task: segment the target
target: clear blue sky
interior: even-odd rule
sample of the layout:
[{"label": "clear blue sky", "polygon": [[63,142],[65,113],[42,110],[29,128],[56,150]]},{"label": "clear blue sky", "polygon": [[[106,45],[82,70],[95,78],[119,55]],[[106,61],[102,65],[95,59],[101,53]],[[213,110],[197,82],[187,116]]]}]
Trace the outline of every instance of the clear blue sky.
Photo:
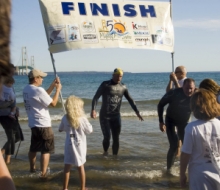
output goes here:
[{"label": "clear blue sky", "polygon": [[[220,0],[173,0],[173,20],[175,36],[175,49],[174,60],[175,66],[182,65],[186,66],[188,71],[220,71],[220,14],[219,10],[220,6]],[[171,54],[167,52],[152,50],[115,49],[89,49],[85,50],[76,50],[54,54],[57,71],[111,71],[117,67],[121,67],[124,71],[131,72],[168,72],[172,70],[172,63]],[[52,65],[47,42],[38,0],[12,0],[12,17],[11,54],[12,62],[16,65],[21,64],[21,47],[27,46],[27,51],[29,58],[34,55],[36,68],[46,71],[53,71]]]}]

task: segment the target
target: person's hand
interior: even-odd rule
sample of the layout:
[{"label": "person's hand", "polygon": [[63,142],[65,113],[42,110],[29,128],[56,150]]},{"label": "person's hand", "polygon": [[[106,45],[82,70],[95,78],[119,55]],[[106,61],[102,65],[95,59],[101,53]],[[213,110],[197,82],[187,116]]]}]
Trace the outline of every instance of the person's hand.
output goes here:
[{"label": "person's hand", "polygon": [[56,83],[56,90],[59,91],[62,89],[62,86],[60,82],[58,83]]},{"label": "person's hand", "polygon": [[183,189],[184,187],[185,189],[186,185],[187,178],[185,174],[184,175],[180,175],[180,185]]},{"label": "person's hand", "polygon": [[59,77],[56,77],[51,84],[51,85],[53,88],[57,86],[56,85],[60,83],[60,81]]},{"label": "person's hand", "polygon": [[176,75],[173,71],[170,75],[170,80],[174,82],[174,83],[177,82],[178,82]]},{"label": "person's hand", "polygon": [[96,117],[96,111],[94,110],[92,110],[90,115],[91,117],[91,118],[95,119]]},{"label": "person's hand", "polygon": [[56,85],[56,77],[51,84],[50,86],[54,88]]},{"label": "person's hand", "polygon": [[137,113],[136,111],[136,114],[139,119],[139,120],[144,121],[144,120],[138,111]]},{"label": "person's hand", "polygon": [[159,127],[162,132],[166,132],[166,125],[163,123],[161,123],[160,122]]},{"label": "person's hand", "polygon": [[60,80],[60,78],[58,77],[56,77],[55,80],[56,83],[61,83]]}]

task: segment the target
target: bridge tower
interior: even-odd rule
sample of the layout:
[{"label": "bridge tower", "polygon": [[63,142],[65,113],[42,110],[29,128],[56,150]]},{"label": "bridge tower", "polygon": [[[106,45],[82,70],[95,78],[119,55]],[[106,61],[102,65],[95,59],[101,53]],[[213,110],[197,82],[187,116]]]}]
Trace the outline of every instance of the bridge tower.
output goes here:
[{"label": "bridge tower", "polygon": [[24,75],[24,69],[25,67],[26,69],[26,73],[25,74],[28,74],[28,69],[27,68],[28,64],[27,53],[26,47],[22,47],[22,75]]},{"label": "bridge tower", "polygon": [[31,56],[31,65],[30,66],[34,68],[34,56]]},{"label": "bridge tower", "polygon": [[28,56],[26,47],[22,47],[21,51],[22,55],[22,65],[20,66],[16,66],[16,74],[19,75],[27,75],[29,70],[32,70],[34,67],[34,56],[31,56],[30,65],[28,63]]}]

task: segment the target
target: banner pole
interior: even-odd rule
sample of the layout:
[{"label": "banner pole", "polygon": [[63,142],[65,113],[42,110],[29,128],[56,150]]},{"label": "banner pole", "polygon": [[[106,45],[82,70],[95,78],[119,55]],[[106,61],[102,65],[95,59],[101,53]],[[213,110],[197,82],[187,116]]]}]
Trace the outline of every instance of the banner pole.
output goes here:
[{"label": "banner pole", "polygon": [[[53,57],[53,54],[50,52],[51,59],[52,63],[55,76],[56,77],[58,77],[56,70],[55,63],[55,61]],[[62,106],[64,113],[65,114],[66,114],[65,105],[64,107],[63,99],[61,91],[60,90],[59,96],[61,100]]]},{"label": "banner pole", "polygon": [[[55,63],[55,61],[53,57],[53,55],[50,51],[50,55],[53,67],[55,77],[58,77],[56,70]],[[59,96],[61,101],[64,114],[66,114],[65,106],[64,105],[62,96],[62,92],[60,90]],[[49,42],[47,32],[45,25],[44,26],[45,32],[48,44],[48,48],[49,46]],[[40,4],[40,0],[39,0],[39,4]],[[43,20],[43,15],[42,18]]]},{"label": "banner pole", "polygon": [[[174,73],[174,52],[171,53],[172,63],[172,70]],[[170,15],[172,21],[172,0],[170,0]]]}]

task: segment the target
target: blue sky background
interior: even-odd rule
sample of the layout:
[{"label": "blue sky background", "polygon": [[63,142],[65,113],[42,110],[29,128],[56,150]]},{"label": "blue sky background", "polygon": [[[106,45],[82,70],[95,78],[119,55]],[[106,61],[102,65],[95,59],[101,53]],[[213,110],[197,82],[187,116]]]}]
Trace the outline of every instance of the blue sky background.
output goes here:
[{"label": "blue sky background", "polygon": [[[188,71],[220,71],[220,65],[220,0],[173,0],[172,6],[173,12],[173,20],[175,36],[175,47],[174,62],[175,66],[182,65],[186,66]],[[153,50],[115,49],[98,49],[76,50],[54,54],[55,62],[57,71],[111,71],[117,67],[121,67],[124,71],[136,73],[145,72],[167,72],[172,71],[172,63],[171,54],[167,52]],[[12,14],[11,53],[12,64],[21,65],[22,60],[21,53],[22,46],[26,46],[30,63],[30,57],[34,55],[35,63],[35,67],[44,71],[53,71],[52,65],[47,42],[38,0],[12,0]]]}]

